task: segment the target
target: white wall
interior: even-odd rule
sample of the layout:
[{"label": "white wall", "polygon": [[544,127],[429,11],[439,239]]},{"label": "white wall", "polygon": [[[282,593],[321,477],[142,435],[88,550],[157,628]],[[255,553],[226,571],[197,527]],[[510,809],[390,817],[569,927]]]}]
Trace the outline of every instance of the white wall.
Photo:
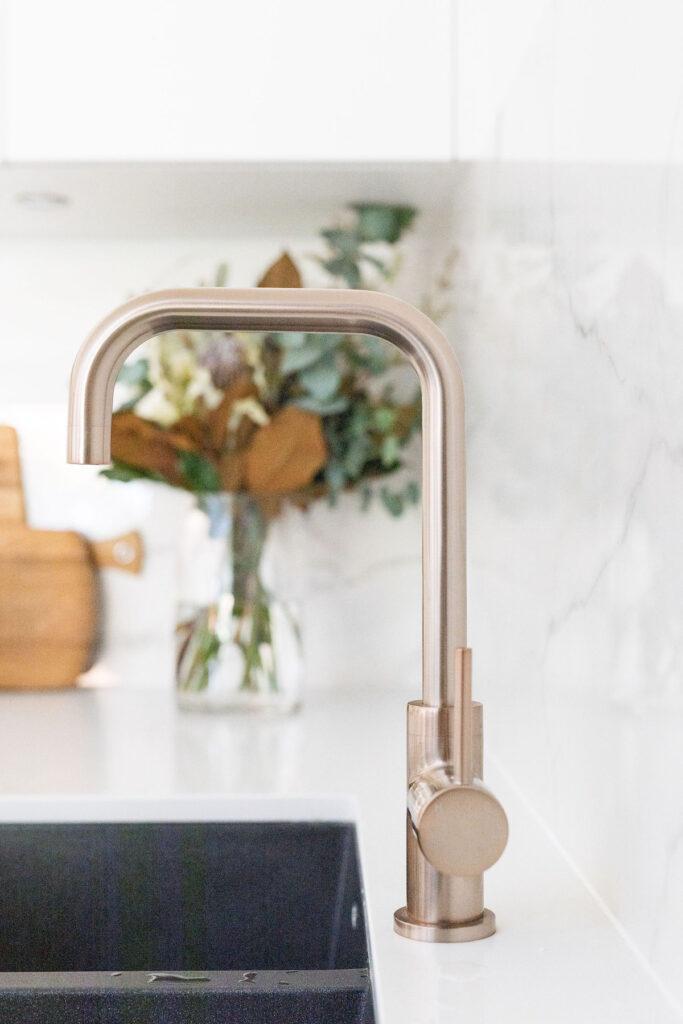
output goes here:
[{"label": "white wall", "polygon": [[[136,528],[143,534],[147,563],[140,579],[110,569],[103,574],[107,616],[99,678],[131,685],[172,686],[179,539],[187,506],[184,496],[153,484],[117,484],[101,479],[93,468],[65,465],[67,380],[75,352],[90,328],[113,307],[140,290],[209,282],[218,262],[229,261],[231,285],[251,285],[286,245],[307,269],[310,283],[320,282],[320,271],[304,256],[321,249],[316,237],[289,235],[267,238],[181,239],[13,239],[0,242],[0,369],[0,421],[16,425],[21,441],[29,521],[35,528],[75,528],[97,540]],[[361,516],[357,496],[349,496],[335,512],[323,505],[306,517],[294,514],[275,531],[289,550],[298,550],[289,570],[296,577],[305,640],[306,674],[311,686],[404,684],[415,690],[419,679],[419,513],[414,509],[398,522],[378,507]],[[419,227],[408,248],[398,291],[415,302],[436,274],[440,246],[430,245]]]}]

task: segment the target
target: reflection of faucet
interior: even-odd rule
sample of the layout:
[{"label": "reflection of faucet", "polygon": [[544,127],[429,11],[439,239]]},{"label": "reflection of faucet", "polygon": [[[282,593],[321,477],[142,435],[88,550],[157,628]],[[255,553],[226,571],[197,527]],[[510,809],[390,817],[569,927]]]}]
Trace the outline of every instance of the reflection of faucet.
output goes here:
[{"label": "reflection of faucet", "polygon": [[395,929],[400,935],[431,941],[463,941],[486,937],[495,931],[495,916],[483,907],[483,871],[497,861],[507,842],[507,820],[501,805],[482,785],[482,708],[471,700],[471,653],[466,644],[464,404],[461,371],[451,348],[438,328],[418,310],[392,297],[365,291],[289,289],[225,289],[199,288],[152,293],[133,300],[110,314],[94,331],[78,352],[70,383],[69,462],[102,464],[110,461],[111,420],[114,384],[122,363],[143,340],[176,328],[245,331],[343,332],[378,336],[391,342],[409,357],[421,383],[423,412],[423,554],[422,700],[408,704],[408,781],[407,906],[395,913]]}]

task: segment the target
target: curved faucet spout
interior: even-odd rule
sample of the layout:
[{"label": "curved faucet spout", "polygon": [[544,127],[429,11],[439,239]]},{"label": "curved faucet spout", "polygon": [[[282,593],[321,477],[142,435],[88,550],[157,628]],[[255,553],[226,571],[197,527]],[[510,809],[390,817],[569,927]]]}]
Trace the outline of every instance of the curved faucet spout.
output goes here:
[{"label": "curved faucet spout", "polygon": [[117,374],[124,361],[143,341],[162,332],[178,328],[236,331],[263,331],[267,330],[353,333],[377,336],[395,344],[411,361],[421,384],[423,413],[423,703],[433,706],[454,705],[457,700],[457,651],[466,647],[466,574],[464,404],[462,377],[455,355],[441,331],[422,312],[395,298],[369,291],[293,289],[244,289],[193,288],[151,293],[135,299],[114,311],[95,329],[79,351],[71,376],[68,461],[101,464],[110,462],[112,401]]}]

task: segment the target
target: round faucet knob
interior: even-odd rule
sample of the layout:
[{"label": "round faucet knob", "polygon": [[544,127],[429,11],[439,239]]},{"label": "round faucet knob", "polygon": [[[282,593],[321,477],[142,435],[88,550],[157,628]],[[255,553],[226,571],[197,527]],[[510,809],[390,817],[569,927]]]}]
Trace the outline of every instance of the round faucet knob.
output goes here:
[{"label": "round faucet knob", "polygon": [[413,782],[409,790],[409,807],[421,851],[429,862],[438,870],[449,875],[470,876],[479,875],[495,863],[503,853],[508,840],[508,823],[506,815],[498,800],[480,783],[465,785],[451,781],[445,772],[421,776]]}]

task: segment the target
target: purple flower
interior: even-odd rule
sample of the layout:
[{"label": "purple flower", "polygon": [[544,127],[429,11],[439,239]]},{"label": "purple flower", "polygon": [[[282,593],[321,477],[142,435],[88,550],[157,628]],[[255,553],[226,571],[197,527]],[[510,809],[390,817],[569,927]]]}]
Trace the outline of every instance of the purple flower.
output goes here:
[{"label": "purple flower", "polygon": [[226,334],[213,337],[204,345],[199,358],[200,363],[209,370],[213,385],[220,389],[225,389],[236,379],[245,367],[245,363],[241,345],[233,335]]}]

